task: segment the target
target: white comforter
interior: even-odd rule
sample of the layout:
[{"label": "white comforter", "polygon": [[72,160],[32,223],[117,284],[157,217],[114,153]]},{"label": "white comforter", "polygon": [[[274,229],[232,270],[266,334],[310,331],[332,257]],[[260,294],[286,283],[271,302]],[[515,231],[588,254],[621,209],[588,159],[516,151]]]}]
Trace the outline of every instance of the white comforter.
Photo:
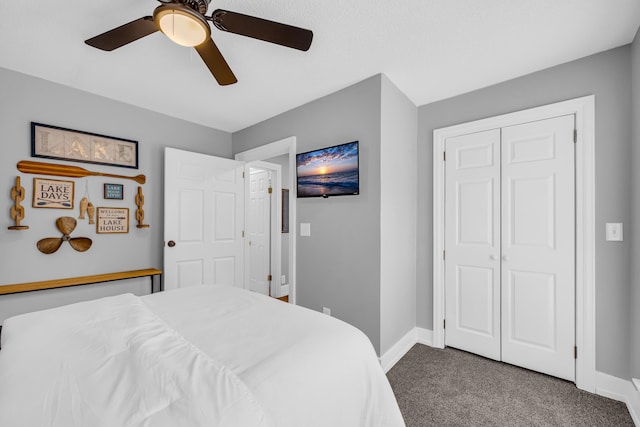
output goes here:
[{"label": "white comforter", "polygon": [[198,286],[138,298],[127,294],[14,317],[4,322],[0,355],[0,426],[109,426],[212,426],[233,427],[272,426],[277,427],[328,426],[404,426],[402,418],[389,384],[378,363],[370,342],[360,331],[334,318],[235,288],[218,286]]}]

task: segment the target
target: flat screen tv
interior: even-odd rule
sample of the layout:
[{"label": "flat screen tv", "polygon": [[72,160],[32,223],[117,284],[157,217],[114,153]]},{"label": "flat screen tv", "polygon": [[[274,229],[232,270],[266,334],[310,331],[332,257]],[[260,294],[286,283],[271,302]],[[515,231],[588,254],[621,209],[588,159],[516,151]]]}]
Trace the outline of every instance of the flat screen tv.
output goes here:
[{"label": "flat screen tv", "polygon": [[296,159],[297,183],[297,198],[340,196],[345,195],[359,195],[359,160],[358,141],[334,146],[303,153],[297,154]]}]

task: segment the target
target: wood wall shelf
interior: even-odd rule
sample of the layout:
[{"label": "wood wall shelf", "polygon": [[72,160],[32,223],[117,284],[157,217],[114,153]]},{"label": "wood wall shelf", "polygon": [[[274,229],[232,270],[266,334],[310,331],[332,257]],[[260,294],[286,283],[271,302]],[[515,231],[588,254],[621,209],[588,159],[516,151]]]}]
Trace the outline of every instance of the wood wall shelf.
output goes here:
[{"label": "wood wall shelf", "polygon": [[5,285],[0,285],[0,295],[12,294],[17,293],[76,286],[114,281],[144,277],[150,277],[151,281],[151,291],[153,294],[153,280],[154,276],[160,276],[161,281],[162,271],[154,268],[102,274],[44,281]]}]

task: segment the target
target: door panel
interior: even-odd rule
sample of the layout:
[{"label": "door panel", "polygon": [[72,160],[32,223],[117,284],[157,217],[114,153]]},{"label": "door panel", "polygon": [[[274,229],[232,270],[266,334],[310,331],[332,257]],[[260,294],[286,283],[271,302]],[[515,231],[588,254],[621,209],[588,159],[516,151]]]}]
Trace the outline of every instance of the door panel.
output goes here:
[{"label": "door panel", "polygon": [[181,243],[191,242],[196,243],[202,243],[204,240],[204,223],[203,219],[204,205],[204,192],[200,190],[196,190],[181,188],[177,189],[178,203],[177,207],[178,211],[178,238]]},{"label": "door panel", "polygon": [[247,226],[249,245],[250,269],[250,289],[268,296],[270,293],[268,277],[270,274],[270,241],[271,221],[270,214],[271,210],[269,189],[270,185],[270,172],[265,170],[252,169],[250,176],[250,201],[251,207],[249,213],[249,220]]},{"label": "door panel", "polygon": [[510,279],[506,290],[509,301],[508,308],[509,312],[507,318],[512,320],[507,330],[511,334],[508,338],[511,342],[553,351],[556,349],[555,332],[555,315],[556,309],[555,305],[557,289],[554,275],[528,272],[520,272],[512,270]]},{"label": "door panel", "polygon": [[500,134],[499,129],[447,139],[446,152],[446,206],[447,216],[445,221],[446,255],[445,270],[446,304],[446,345],[469,351],[495,359],[500,359],[500,313],[498,309],[500,302],[500,275],[499,271],[500,217],[500,164],[499,152]]},{"label": "door panel", "polygon": [[244,244],[242,234],[244,207],[243,162],[168,148],[165,151],[165,241],[174,242],[172,246],[166,244],[164,251],[164,288],[169,289],[199,284],[221,284],[243,287],[243,272]]},{"label": "door panel", "polygon": [[237,261],[236,257],[232,256],[228,257],[219,256],[212,259],[212,266],[213,270],[212,275],[214,279],[213,282],[219,284],[234,283],[237,267],[236,265]]},{"label": "door panel", "polygon": [[492,247],[495,245],[494,235],[493,218],[495,214],[493,203],[495,198],[493,193],[494,191],[495,179],[479,179],[476,180],[457,183],[457,201],[460,212],[473,212],[473,215],[461,215],[457,216],[458,225],[457,223],[458,236],[457,243],[463,245],[482,245]]},{"label": "door panel", "polygon": [[573,140],[574,116],[571,115],[504,128],[502,134],[503,169],[502,238],[502,312],[503,324],[502,359],[507,362],[569,380],[575,381],[575,316],[574,145]]},{"label": "door panel", "polygon": [[507,247],[526,247],[541,246],[551,249],[555,248],[555,190],[555,175],[539,176],[540,177],[513,178],[507,177],[507,187],[510,191],[505,195],[507,199],[506,203],[510,203],[508,210],[509,229],[507,235],[510,239]]},{"label": "door panel", "polygon": [[490,339],[496,335],[496,325],[494,321],[493,314],[496,308],[494,305],[494,280],[493,269],[459,265],[457,271],[458,276],[456,282],[457,288],[456,290],[458,298],[456,310],[458,316],[456,324],[457,328],[461,331],[483,335]]}]

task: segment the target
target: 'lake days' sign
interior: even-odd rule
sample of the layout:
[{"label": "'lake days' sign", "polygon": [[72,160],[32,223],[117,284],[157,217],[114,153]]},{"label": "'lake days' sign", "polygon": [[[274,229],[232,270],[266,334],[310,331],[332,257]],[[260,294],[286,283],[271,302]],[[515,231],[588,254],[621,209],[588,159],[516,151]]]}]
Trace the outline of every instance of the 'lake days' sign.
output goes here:
[{"label": "'lake days' sign", "polygon": [[34,208],[48,208],[69,209],[73,209],[74,199],[74,181],[67,181],[48,179],[34,178],[33,205]]}]

